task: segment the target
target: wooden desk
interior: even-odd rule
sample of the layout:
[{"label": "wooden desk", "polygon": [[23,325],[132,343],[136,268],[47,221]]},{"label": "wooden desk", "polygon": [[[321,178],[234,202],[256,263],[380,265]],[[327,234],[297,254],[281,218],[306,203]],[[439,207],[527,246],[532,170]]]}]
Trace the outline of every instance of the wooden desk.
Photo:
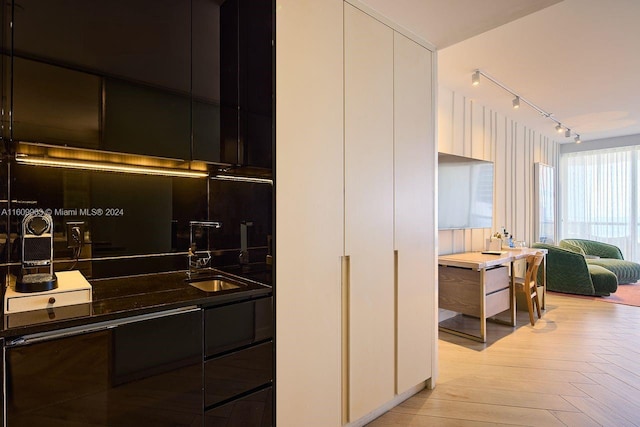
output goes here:
[{"label": "wooden desk", "polygon": [[[480,322],[480,335],[475,335],[440,324],[439,328],[444,331],[486,343],[486,321],[490,320],[512,326],[516,326],[516,320],[514,284],[514,275],[510,273],[505,265],[509,265],[511,273],[515,272],[513,263],[537,251],[537,249],[519,248],[510,250],[504,250],[502,255],[491,255],[478,252],[470,252],[439,256],[439,307],[466,315],[478,318]],[[506,311],[510,312],[507,320],[499,319],[493,316]]]}]

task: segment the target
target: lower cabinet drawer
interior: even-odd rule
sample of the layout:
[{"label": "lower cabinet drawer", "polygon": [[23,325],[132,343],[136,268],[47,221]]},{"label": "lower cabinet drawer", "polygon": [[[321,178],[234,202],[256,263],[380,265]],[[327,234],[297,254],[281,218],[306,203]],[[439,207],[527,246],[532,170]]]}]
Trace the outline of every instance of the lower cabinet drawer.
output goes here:
[{"label": "lower cabinet drawer", "polygon": [[273,396],[272,386],[265,389],[251,394],[210,410],[205,413],[204,427],[271,427],[273,424]]},{"label": "lower cabinet drawer", "polygon": [[268,342],[225,355],[205,362],[205,406],[210,406],[223,401],[271,382],[273,378],[273,342]]},{"label": "lower cabinet drawer", "polygon": [[269,297],[218,307],[205,309],[205,353],[207,357],[257,342],[264,341],[273,337],[273,298]]}]

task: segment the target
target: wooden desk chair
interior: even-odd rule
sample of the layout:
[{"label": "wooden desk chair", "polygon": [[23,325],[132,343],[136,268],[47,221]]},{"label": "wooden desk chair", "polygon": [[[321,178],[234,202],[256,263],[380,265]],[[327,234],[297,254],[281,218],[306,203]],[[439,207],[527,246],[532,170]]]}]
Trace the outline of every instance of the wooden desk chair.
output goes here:
[{"label": "wooden desk chair", "polygon": [[527,267],[526,274],[524,280],[520,278],[516,278],[515,283],[515,288],[517,292],[525,292],[529,315],[531,324],[535,325],[533,309],[534,304],[539,318],[541,318],[541,313],[540,302],[537,289],[537,282],[538,270],[544,257],[544,254],[540,252],[535,253],[526,257]]}]

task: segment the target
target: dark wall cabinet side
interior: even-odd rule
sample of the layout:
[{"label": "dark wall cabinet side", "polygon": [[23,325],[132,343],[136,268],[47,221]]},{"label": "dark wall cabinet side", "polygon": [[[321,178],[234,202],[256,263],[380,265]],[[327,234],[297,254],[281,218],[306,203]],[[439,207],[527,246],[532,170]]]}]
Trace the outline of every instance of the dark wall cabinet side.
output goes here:
[{"label": "dark wall cabinet side", "polygon": [[[1,402],[3,402],[3,403],[0,407],[0,426],[4,426],[4,401],[5,397],[4,392],[4,387],[0,389],[0,397],[2,398]],[[3,353],[3,363],[0,364],[0,376],[3,380],[4,382],[5,375],[4,377],[5,372],[4,353],[4,339],[0,339],[0,343]]]},{"label": "dark wall cabinet side", "polygon": [[152,425],[156,426],[201,425],[202,419],[202,310],[196,310],[152,319],[118,325],[111,328],[49,339],[35,343],[5,348],[6,359],[7,409],[6,418],[8,426],[65,425],[126,426]]}]

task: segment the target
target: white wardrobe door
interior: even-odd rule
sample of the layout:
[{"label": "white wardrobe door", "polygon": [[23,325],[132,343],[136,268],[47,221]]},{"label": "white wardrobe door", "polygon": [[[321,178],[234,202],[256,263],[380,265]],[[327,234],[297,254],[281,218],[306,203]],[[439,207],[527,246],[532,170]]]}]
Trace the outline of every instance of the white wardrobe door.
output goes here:
[{"label": "white wardrobe door", "polygon": [[279,0],[276,15],[276,119],[276,271],[276,408],[278,426],[341,426],[341,261],[344,239],[343,232],[343,41],[341,29],[343,25],[343,5],[341,0]]},{"label": "white wardrobe door", "polygon": [[394,317],[393,210],[393,30],[350,5],[345,3],[344,49],[345,115],[344,177],[345,181],[345,255],[350,257],[349,331],[349,420],[354,421],[392,399],[394,395]]},{"label": "white wardrobe door", "polygon": [[413,41],[395,32],[394,43],[394,93],[395,229],[395,248],[398,252],[397,315],[397,392],[401,393],[431,377],[434,334],[434,324],[435,234],[434,211],[435,185],[435,152],[432,111],[432,53]]}]

